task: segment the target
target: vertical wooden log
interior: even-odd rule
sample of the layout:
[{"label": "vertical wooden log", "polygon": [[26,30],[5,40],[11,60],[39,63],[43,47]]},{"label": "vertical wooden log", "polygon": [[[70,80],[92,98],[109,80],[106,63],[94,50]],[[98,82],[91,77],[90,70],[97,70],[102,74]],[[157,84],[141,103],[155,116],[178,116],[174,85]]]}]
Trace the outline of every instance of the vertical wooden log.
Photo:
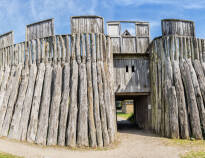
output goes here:
[{"label": "vertical wooden log", "polygon": [[21,72],[22,68],[22,65],[19,65],[17,68],[17,70],[15,74],[15,76],[12,80],[12,89],[9,99],[7,107],[6,116],[5,114],[4,120],[1,131],[1,135],[3,136],[7,136],[8,134],[9,128],[13,114],[14,105],[17,97],[19,85]]},{"label": "vertical wooden log", "polygon": [[[50,107],[51,91],[52,73],[52,69],[53,69],[50,63],[46,63],[45,77],[44,80],[42,95],[41,102],[41,108],[39,118],[38,124],[38,128],[36,138],[36,143],[39,144],[46,145],[47,137],[48,124],[49,114]],[[45,54],[45,50],[43,50],[42,54]],[[41,60],[44,61],[44,58]]]},{"label": "vertical wooden log", "polygon": [[151,78],[150,76],[151,93],[151,97],[152,111],[152,120],[151,127],[154,132],[155,127],[154,129],[155,121],[155,107],[154,109],[156,102],[156,92],[155,94],[156,86],[156,79],[155,74],[156,74],[154,66],[155,58],[154,47],[154,43],[152,43],[152,47],[150,51],[151,56],[150,59],[150,74]]},{"label": "vertical wooden log", "polygon": [[[0,89],[2,85],[3,80],[2,82],[2,80],[4,75],[4,71],[1,67],[0,70]],[[0,105],[1,107],[1,103]]]},{"label": "vertical wooden log", "polygon": [[98,90],[97,77],[96,60],[96,49],[95,34],[92,34],[91,37],[91,41],[92,45],[91,50],[92,48],[92,76],[93,92],[93,98],[94,110],[94,114],[96,129],[97,143],[99,147],[103,147],[102,133],[100,116],[99,103],[99,95]]},{"label": "vertical wooden log", "polygon": [[164,89],[165,85],[165,53],[163,45],[163,39],[160,39],[161,55],[161,80],[162,84],[161,82],[161,100],[162,98],[161,103],[162,110],[161,113],[161,135],[164,136],[165,136],[165,92],[164,94],[165,87]]},{"label": "vertical wooden log", "polygon": [[71,88],[70,103],[69,116],[67,134],[67,142],[66,144],[71,147],[75,147],[76,145],[76,132],[77,116],[78,106],[77,108],[77,103],[78,79],[78,64],[76,61],[76,55],[77,53],[77,58],[79,58],[80,48],[80,36],[81,35],[77,34],[77,39],[75,43],[76,35],[73,35],[72,38],[72,47],[71,64]]},{"label": "vertical wooden log", "polygon": [[[44,63],[40,63],[38,66],[38,72],[36,65],[31,65],[30,71],[29,82],[27,93],[26,97],[27,95],[30,99],[32,95],[33,97],[33,102],[32,100],[28,100],[28,103],[24,103],[25,119],[22,119],[22,122],[26,122],[22,124],[22,140],[24,140],[26,138],[28,142],[35,142],[37,132],[38,122],[39,111],[41,100],[43,85],[45,70],[45,65]],[[29,115],[25,114],[30,113],[30,120],[28,123]],[[28,131],[23,129],[26,129],[27,127]],[[37,53],[40,54],[40,52]],[[29,108],[32,107],[32,109]],[[33,92],[32,90],[33,88]],[[26,134],[27,132],[27,136]],[[38,46],[39,48],[39,45]]]},{"label": "vertical wooden log", "polygon": [[186,59],[187,59],[187,44],[186,37],[183,37],[183,58]]},{"label": "vertical wooden log", "polygon": [[179,131],[178,116],[178,107],[176,94],[175,87],[173,86],[168,90],[168,94],[169,98],[168,96],[169,107],[170,115],[169,113],[170,117],[169,119],[170,121],[170,137],[173,138],[179,138]]},{"label": "vertical wooden log", "polygon": [[101,55],[101,59],[104,59],[101,62],[102,79],[103,85],[104,98],[106,111],[107,119],[107,126],[109,135],[109,139],[110,143],[113,143],[115,140],[115,134],[114,123],[115,119],[112,112],[111,91],[108,84],[108,77],[109,79],[108,72],[108,64],[107,66],[108,58],[107,56],[108,54],[106,51],[106,39],[104,35],[100,35],[102,36],[101,47],[101,52],[100,50]]},{"label": "vertical wooden log", "polygon": [[194,50],[194,59],[199,59],[199,55],[198,46],[198,42],[197,38],[194,38],[193,40],[194,44],[193,42]]},{"label": "vertical wooden log", "polygon": [[88,34],[86,34],[86,49],[87,61],[86,65],[87,71],[87,82],[88,104],[88,114],[89,130],[89,138],[90,146],[92,147],[96,147],[97,144],[96,139],[96,131],[94,119],[93,106],[93,89],[92,80],[91,63],[91,57],[90,40],[90,35]]},{"label": "vertical wooden log", "polygon": [[202,43],[202,54],[203,62],[205,62],[205,40],[203,38]]},{"label": "vertical wooden log", "polygon": [[[35,84],[37,71],[36,62],[36,58],[37,54],[40,54],[40,52],[36,52],[40,46],[38,42],[38,45],[36,45],[36,43],[32,41],[33,49],[33,63],[34,64],[30,65],[29,72],[29,80],[28,87],[26,93],[25,102],[24,100],[22,115],[19,127],[19,133],[18,135],[19,139],[24,140],[22,141],[26,140],[27,135],[27,131],[29,123],[29,118],[31,110],[32,104],[33,99],[35,99],[35,96],[33,96],[35,89],[34,90]],[[27,56],[25,60],[26,65],[28,65],[28,61]],[[30,116],[31,120],[33,119],[32,115],[31,117]]]},{"label": "vertical wooden log", "polygon": [[60,63],[57,63],[59,64],[54,66],[53,75],[53,91],[51,99],[50,115],[49,118],[48,132],[47,145],[56,145],[57,143],[58,129],[59,111],[61,98],[62,80],[62,69]]},{"label": "vertical wooden log", "polygon": [[63,146],[65,145],[65,139],[66,141],[65,133],[66,135],[67,124],[68,112],[70,104],[70,61],[69,63],[65,63],[65,65],[63,69],[63,76],[62,89],[63,87],[62,94],[62,98],[60,106],[60,115],[59,130],[58,141],[58,145]]},{"label": "vertical wooden log", "polygon": [[109,138],[107,128],[107,124],[106,113],[104,97],[103,88],[102,78],[101,67],[102,60],[100,52],[100,36],[101,35],[97,34],[96,39],[96,43],[97,49],[96,47],[97,51],[96,50],[97,58],[97,78],[98,84],[99,100],[101,121],[103,137],[104,146],[107,146],[109,143]]},{"label": "vertical wooden log", "polygon": [[186,38],[187,43],[186,41],[187,45],[187,58],[190,59],[191,57],[191,51],[190,38],[188,38],[190,37]]},{"label": "vertical wooden log", "polygon": [[195,71],[197,75],[198,80],[201,92],[204,102],[205,102],[205,76],[203,72],[203,70],[202,66],[203,68],[202,64],[200,64],[199,60],[194,60],[193,62],[195,70]]},{"label": "vertical wooden log", "polygon": [[108,78],[112,78],[113,80],[111,80],[107,83],[110,85],[108,85],[110,90],[111,104],[113,119],[113,125],[115,136],[115,140],[117,137],[117,128],[116,117],[117,119],[116,114],[115,98],[114,86],[114,75],[113,60],[113,54],[112,45],[110,37],[107,37],[106,48],[107,59],[108,67]]},{"label": "vertical wooden log", "polygon": [[65,145],[66,135],[67,124],[68,112],[70,104],[70,70],[70,60],[69,43],[68,36],[66,36],[66,62],[63,69],[62,88],[62,98],[60,106],[60,114],[59,127],[58,144],[59,145],[63,146]]},{"label": "vertical wooden log", "polygon": [[[161,59],[161,48],[163,48],[159,46],[161,46],[160,44],[160,40],[158,40],[157,43],[158,50],[157,51],[158,55],[157,56],[157,70],[158,76],[157,74],[158,86],[158,111],[157,116],[158,114],[157,129],[157,133],[159,134],[163,133],[161,131],[161,120],[162,104],[162,95],[161,97],[162,91],[161,93],[162,87],[161,88],[162,83],[162,79],[161,81],[162,76],[160,75],[162,75],[161,70],[162,72],[161,68],[162,69],[161,67],[162,63],[160,59]],[[173,61],[174,59],[174,55],[175,57],[174,50],[174,38],[173,36],[172,43],[172,51]]]},{"label": "vertical wooden log", "polygon": [[[14,110],[15,110],[13,115],[9,131],[9,138],[19,139],[18,135],[20,122],[22,116],[23,104],[25,99],[27,87],[28,85],[28,74],[29,72],[28,65],[25,65],[24,69],[22,70],[21,81],[18,93],[18,97],[16,102]],[[20,57],[19,59],[21,59]]]},{"label": "vertical wooden log", "polygon": [[197,102],[196,101],[194,89],[193,85],[189,68],[188,63],[187,65],[186,61],[183,61],[180,66],[181,73],[182,75],[182,79],[184,84],[186,97],[188,106],[188,109],[190,117],[191,128],[192,136],[197,139],[202,139],[202,134],[200,124],[199,114],[197,106]]},{"label": "vertical wooden log", "polygon": [[[166,99],[167,98],[169,98],[170,89],[172,89],[172,83],[173,79],[171,78],[173,78],[172,74],[173,76],[172,69],[170,59],[168,58],[169,59],[165,59],[165,85],[164,90],[165,94],[165,134],[166,137],[170,137],[171,136],[170,125],[170,102],[172,102],[168,99]],[[171,92],[173,92],[172,90]],[[173,93],[172,94],[173,96]]]},{"label": "vertical wooden log", "polygon": [[179,60],[180,62],[183,58],[183,41],[182,37],[179,37]]},{"label": "vertical wooden log", "polygon": [[25,43],[22,43],[21,54],[21,58],[22,64],[25,64]]},{"label": "vertical wooden log", "polygon": [[176,60],[174,63],[173,61],[173,75],[174,83],[176,91],[177,100],[178,108],[179,123],[180,131],[180,135],[182,139],[188,139],[189,137],[189,131],[188,116],[186,106],[184,90],[183,83],[181,78],[180,67],[179,69],[179,64]]},{"label": "vertical wooden log", "polygon": [[61,51],[60,40],[60,36],[57,36],[57,54],[56,52],[57,56],[57,62],[60,63],[61,63]]},{"label": "vertical wooden log", "polygon": [[63,65],[65,62],[66,51],[65,46],[65,42],[62,36],[60,36],[60,41],[61,49],[62,63]]},{"label": "vertical wooden log", "polygon": [[199,54],[199,58],[200,62],[203,62],[202,49],[201,41],[203,40],[199,39],[198,40],[198,44],[197,47],[198,45]]},{"label": "vertical wooden log", "polygon": [[[192,81],[194,89],[196,100],[198,108],[200,120],[201,120],[201,124],[204,131],[205,129],[205,111],[204,106],[203,99],[200,89],[199,82],[198,82],[196,73],[192,65],[192,63],[189,59],[187,62],[189,66],[190,71],[192,79]],[[198,71],[197,69],[196,71]]]},{"label": "vertical wooden log", "polygon": [[81,63],[79,66],[79,95],[78,118],[78,123],[77,138],[77,142],[78,146],[89,146],[88,137],[88,109],[87,92],[87,78],[86,65],[86,61],[85,42],[85,38],[84,34],[81,34],[81,45],[82,51],[81,49],[82,54],[82,58]]},{"label": "vertical wooden log", "polygon": [[57,54],[56,41],[56,36],[53,36],[53,63],[56,63],[57,61]]},{"label": "vertical wooden log", "polygon": [[70,63],[71,47],[70,44],[70,36],[68,35],[66,35],[66,54],[65,61]]},{"label": "vertical wooden log", "polygon": [[[11,88],[12,84],[7,84],[10,83],[11,83],[12,79],[12,76],[14,72],[14,68],[13,67],[12,72],[10,67],[6,67],[5,73],[3,79],[2,84],[0,90],[0,128],[2,128],[2,126],[4,119],[5,113],[6,115],[7,104],[9,97],[12,87]],[[11,75],[10,72],[10,70],[11,71]]]},{"label": "vertical wooden log", "polygon": [[37,64],[40,64],[41,60],[41,44],[40,39],[37,39],[37,55],[36,53],[37,60]]},{"label": "vertical wooden log", "polygon": [[175,60],[179,62],[179,50],[180,52],[179,47],[179,37],[174,37],[175,53]]},{"label": "vertical wooden log", "polygon": [[151,78],[152,82],[151,80],[152,92],[152,106],[153,104],[152,111],[152,128],[154,131],[155,133],[157,130],[157,122],[158,118],[157,120],[158,103],[157,105],[158,100],[157,100],[158,98],[157,93],[158,95],[157,89],[158,85],[157,80],[157,58],[156,45],[156,41],[155,41],[153,50],[152,54],[153,52],[152,62],[153,60],[152,67],[152,80]]}]

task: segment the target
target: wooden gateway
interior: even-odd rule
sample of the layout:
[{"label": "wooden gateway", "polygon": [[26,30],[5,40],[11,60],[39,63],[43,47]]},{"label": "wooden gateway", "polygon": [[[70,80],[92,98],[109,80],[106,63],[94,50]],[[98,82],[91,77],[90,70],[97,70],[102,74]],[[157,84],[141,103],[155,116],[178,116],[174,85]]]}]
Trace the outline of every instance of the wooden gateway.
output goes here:
[{"label": "wooden gateway", "polygon": [[[205,64],[205,40],[195,38],[194,22],[179,20],[162,20],[162,26],[163,36],[156,38],[150,43],[149,23],[133,21],[111,21],[107,23],[107,35],[104,34],[104,21],[102,17],[94,16],[71,17],[71,34],[61,35],[54,35],[54,20],[50,19],[27,25],[25,42],[13,44],[13,31],[0,36],[0,136],[5,136],[14,139],[44,145],[54,145],[74,147],[104,147],[116,142],[117,134],[115,101],[133,98],[135,109],[135,121],[141,128],[150,129],[159,134],[166,137],[187,139],[191,137],[203,140],[205,128]],[[126,22],[135,24],[135,36],[127,30],[121,33],[121,24]]]},{"label": "wooden gateway", "polygon": [[[107,32],[110,37],[112,42],[114,69],[114,89],[116,96],[116,100],[130,99],[134,100],[134,110],[135,122],[140,128],[144,128],[148,129],[151,116],[150,105],[150,86],[149,63],[149,52],[146,51],[149,45],[150,41],[150,32],[149,23],[145,22],[131,21],[108,21],[107,24]],[[131,26],[135,26],[131,29],[133,29],[135,33],[131,34],[128,30]],[[123,25],[125,30],[123,33]],[[130,27],[128,24],[132,24]]]}]

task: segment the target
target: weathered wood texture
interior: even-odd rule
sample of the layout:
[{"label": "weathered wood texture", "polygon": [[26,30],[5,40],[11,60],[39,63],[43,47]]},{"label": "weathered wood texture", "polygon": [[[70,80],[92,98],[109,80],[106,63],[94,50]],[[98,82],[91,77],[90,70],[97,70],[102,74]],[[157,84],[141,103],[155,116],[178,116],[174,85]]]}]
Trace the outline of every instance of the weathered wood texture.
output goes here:
[{"label": "weathered wood texture", "polygon": [[115,80],[114,86],[114,90],[116,93],[127,92],[150,92],[150,85],[149,66],[149,60],[147,59],[141,58],[131,59],[127,58],[123,59],[119,59],[115,58],[114,61],[114,82]]},{"label": "weathered wood texture", "polygon": [[102,17],[96,16],[74,16],[72,17],[71,18],[71,33],[104,33],[104,19]]},{"label": "weathered wood texture", "polygon": [[[204,84],[205,80],[203,67],[204,63],[203,58],[203,50],[204,48],[202,39],[195,39],[192,28],[185,28],[181,27],[184,26],[177,21],[176,27],[179,23],[179,28],[175,32],[171,32],[175,21],[171,25],[168,19],[168,23],[165,23],[170,29],[167,35],[154,39],[150,48],[149,51],[151,53],[150,64],[151,87],[152,117],[152,129],[157,133],[168,137],[175,138],[179,138],[188,139],[191,137],[198,139],[203,139],[202,132],[204,129],[205,120],[204,122],[204,91],[205,87]],[[162,113],[165,117],[159,117],[159,106],[162,106]],[[159,124],[159,118],[164,125],[161,124],[161,130]],[[192,23],[188,26],[193,27]],[[186,32],[187,29],[192,32]],[[184,34],[184,30],[187,34]],[[161,66],[159,68],[159,62]]]},{"label": "weathered wood texture", "polygon": [[29,41],[34,39],[46,37],[53,36],[54,34],[54,19],[49,19],[45,20],[31,24],[27,25],[26,28],[26,41]]},{"label": "weathered wood texture", "polygon": [[60,35],[35,39],[10,46],[0,49],[2,56],[2,61],[0,67],[0,131],[0,135],[23,141],[26,141],[43,145],[57,145],[75,147],[101,147],[108,146],[116,140],[116,128],[114,104],[114,92],[110,82],[110,73],[114,71],[111,63],[112,59],[112,51],[110,51],[110,39],[103,34],[89,33],[80,33],[71,35]]},{"label": "weathered wood texture", "polygon": [[194,37],[195,35],[195,29],[194,22],[190,21],[182,20],[168,19],[164,19],[166,20],[162,20],[162,35],[164,36],[171,35],[188,36]]},{"label": "weathered wood texture", "polygon": [[14,33],[12,30],[11,32],[5,33],[1,35],[0,36],[0,48],[2,48],[10,46],[14,44]]},{"label": "weathered wood texture", "polygon": [[[111,22],[107,22],[107,30],[108,34],[111,38],[113,50],[113,53],[120,54],[118,53],[127,54],[143,54],[148,52],[146,51],[149,45],[150,37],[149,23],[143,22],[117,21],[113,21],[115,22],[109,21]],[[134,23],[135,25],[135,35],[124,35],[122,31],[121,33],[121,23]]]}]

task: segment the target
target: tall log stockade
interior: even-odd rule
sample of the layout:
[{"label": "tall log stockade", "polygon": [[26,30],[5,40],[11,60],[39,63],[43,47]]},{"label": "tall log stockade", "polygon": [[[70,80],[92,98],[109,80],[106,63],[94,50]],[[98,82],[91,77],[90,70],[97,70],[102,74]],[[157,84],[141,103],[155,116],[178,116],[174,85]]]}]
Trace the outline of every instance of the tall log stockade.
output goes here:
[{"label": "tall log stockade", "polygon": [[8,136],[9,138],[36,143],[43,145],[56,145],[74,147],[104,147],[109,145],[116,140],[116,126],[113,97],[114,95],[113,84],[110,75],[113,69],[112,62],[112,51],[109,37],[107,37],[103,34],[86,33],[86,34],[59,35],[36,39],[13,45],[0,49],[0,136]]},{"label": "tall log stockade", "polygon": [[174,138],[190,139],[189,138],[201,139],[205,138],[205,67],[205,40],[192,37],[178,36],[172,35],[170,36],[164,36],[154,39],[148,51],[150,52],[150,60],[151,85],[152,119],[152,127],[153,131],[163,136]]}]

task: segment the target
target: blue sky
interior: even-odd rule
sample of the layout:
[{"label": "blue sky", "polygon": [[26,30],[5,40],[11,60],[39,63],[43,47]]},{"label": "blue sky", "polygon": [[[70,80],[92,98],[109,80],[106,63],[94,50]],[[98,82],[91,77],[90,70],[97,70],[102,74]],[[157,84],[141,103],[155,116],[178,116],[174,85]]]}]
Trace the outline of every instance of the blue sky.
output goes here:
[{"label": "blue sky", "polygon": [[196,29],[196,35],[201,38],[205,38],[205,0],[0,0],[0,19],[1,23],[0,28],[0,34],[7,32],[14,29],[15,41],[16,42],[24,41],[25,37],[25,25],[41,20],[49,18],[55,18],[55,34],[63,34],[70,33],[70,16],[79,15],[98,15],[104,17],[105,21],[114,20],[129,20],[146,21],[150,22],[151,28],[151,37],[153,38],[161,35],[161,19],[168,18],[186,19],[195,21]]}]

